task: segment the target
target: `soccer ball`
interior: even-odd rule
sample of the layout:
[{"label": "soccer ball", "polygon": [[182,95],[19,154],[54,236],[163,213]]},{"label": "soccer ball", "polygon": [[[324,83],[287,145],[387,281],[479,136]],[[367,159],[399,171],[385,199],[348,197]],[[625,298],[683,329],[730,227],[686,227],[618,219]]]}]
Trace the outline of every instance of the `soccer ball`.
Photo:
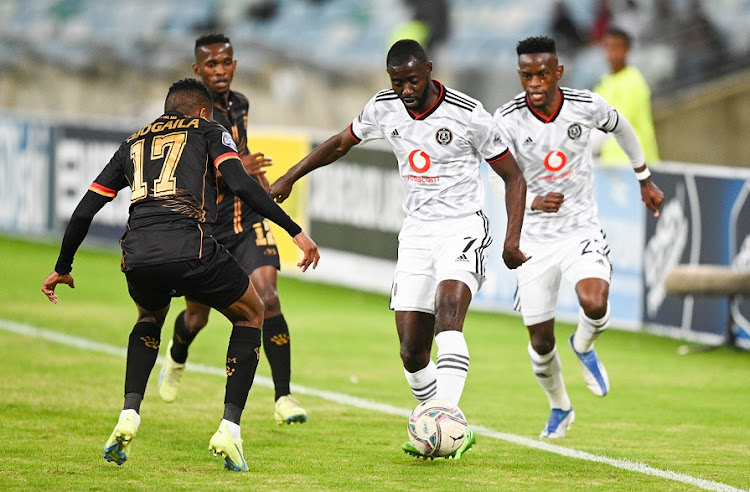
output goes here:
[{"label": "soccer ball", "polygon": [[433,399],[420,403],[414,410],[410,416],[407,428],[411,442],[417,450],[425,456],[438,457],[449,456],[463,444],[467,428],[467,422],[462,412],[457,406],[446,400]]}]

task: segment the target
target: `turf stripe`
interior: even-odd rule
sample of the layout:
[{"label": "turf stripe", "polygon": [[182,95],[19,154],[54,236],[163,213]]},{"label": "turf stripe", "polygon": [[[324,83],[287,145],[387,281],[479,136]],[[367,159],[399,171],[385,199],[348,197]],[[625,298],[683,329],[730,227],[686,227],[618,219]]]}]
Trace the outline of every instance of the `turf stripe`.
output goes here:
[{"label": "turf stripe", "polygon": [[[656,468],[646,464],[622,459],[617,459],[568,448],[546,442],[517,435],[498,431],[486,427],[471,425],[472,429],[476,434],[572,458],[605,464],[625,470],[658,477],[691,485],[705,490],[725,492],[742,492],[740,489],[718,482],[703,479],[680,473]],[[125,348],[115,346],[8,320],[0,319],[0,329],[12,333],[45,340],[88,351],[113,355],[125,358],[126,354]],[[292,384],[291,389],[296,394],[312,396],[340,404],[407,418],[411,414],[411,410],[360,398],[337,392],[323,390]],[[200,373],[225,377],[226,373],[224,368],[213,367],[201,364],[188,362],[185,370]],[[274,388],[272,379],[257,375],[253,383],[268,388]],[[161,363],[164,358],[160,356],[157,363]]]}]

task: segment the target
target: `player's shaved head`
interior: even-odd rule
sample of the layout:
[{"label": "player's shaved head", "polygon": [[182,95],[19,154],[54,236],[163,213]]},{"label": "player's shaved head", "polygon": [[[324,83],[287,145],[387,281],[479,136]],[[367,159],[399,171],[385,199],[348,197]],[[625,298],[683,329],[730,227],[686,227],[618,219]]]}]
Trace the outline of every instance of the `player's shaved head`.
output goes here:
[{"label": "player's shaved head", "polygon": [[197,59],[200,52],[201,48],[205,46],[209,46],[215,44],[231,44],[230,39],[222,33],[208,33],[201,36],[197,38],[195,42],[194,53]]},{"label": "player's shaved head", "polygon": [[211,94],[205,85],[196,79],[192,78],[186,78],[173,83],[169,90],[165,102],[165,112],[170,111],[178,111],[186,115],[198,115],[203,108],[209,109],[213,106]]},{"label": "player's shaved head", "polygon": [[517,55],[546,53],[551,54],[556,56],[557,54],[555,41],[551,38],[546,36],[532,36],[518,42],[516,49]]},{"label": "player's shaved head", "polygon": [[425,51],[419,42],[411,39],[402,39],[393,44],[387,55],[386,63],[387,67],[396,67],[408,64],[412,59],[422,63],[428,63],[429,60]]}]

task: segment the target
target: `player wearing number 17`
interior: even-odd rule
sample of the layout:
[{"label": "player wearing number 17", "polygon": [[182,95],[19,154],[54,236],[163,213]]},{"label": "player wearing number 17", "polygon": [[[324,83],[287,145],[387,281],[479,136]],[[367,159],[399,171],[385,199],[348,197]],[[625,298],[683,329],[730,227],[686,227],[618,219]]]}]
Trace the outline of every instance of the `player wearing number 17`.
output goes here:
[{"label": "player wearing number 17", "polygon": [[[406,379],[417,400],[445,399],[458,406],[469,367],[469,351],[462,332],[464,320],[471,300],[484,280],[487,249],[491,242],[488,220],[482,211],[484,199],[479,165],[483,158],[505,182],[508,223],[502,257],[509,268],[516,268],[528,258],[518,249],[526,185],[517,163],[500,136],[490,115],[478,101],[452,89],[431,78],[432,65],[420,44],[412,40],[399,40],[391,48],[385,61],[392,88],[377,93],[347,128],[317,147],[271,186],[270,194],[280,202],[288,197],[295,182],[306,174],[339,159],[358,143],[384,138],[394,150],[403,184],[405,218],[399,236],[398,259],[393,281],[390,308],[396,312],[396,324]],[[463,444],[454,454],[453,458],[460,458],[474,442],[473,434],[469,430]],[[437,365],[430,360],[433,336],[437,345]],[[408,441],[401,447],[409,454],[421,456]]]},{"label": "player wearing number 17", "polygon": [[161,330],[173,296],[187,295],[220,311],[233,325],[227,351],[224,416],[208,447],[223,458],[225,469],[247,471],[240,434],[240,419],[258,364],[263,318],[263,304],[245,272],[234,257],[211,236],[211,225],[216,216],[217,170],[223,174],[232,190],[254,210],[283,227],[305,254],[299,265],[303,270],[316,267],[319,256],[315,243],[271,199],[259,183],[248,176],[238,155],[235,143],[225,128],[211,119],[213,108],[211,94],[202,83],[194,79],[184,79],[171,86],[165,101],[165,112],[161,117],[129,137],[121,146],[93,183],[76,208],[66,229],[55,270],[44,280],[42,290],[53,303],[58,301],[54,288],[61,283],[74,287],[71,272],[74,255],[85,237],[94,215],[123,188],[130,187],[131,204],[127,230],[120,243],[123,253],[121,267],[127,279],[128,290],[138,310],[138,318],[129,337],[123,411],[104,449],[104,458],[121,465],[127,460],[131,444],[140,424],[140,408],[149,376],[157,359]]},{"label": "player wearing number 17", "polygon": [[534,373],[548,398],[552,412],[540,437],[551,438],[563,437],[574,419],[574,412],[563,382],[559,357],[556,350],[554,331],[555,308],[561,277],[574,284],[580,307],[578,328],[568,341],[582,367],[585,382],[590,391],[600,397],[609,393],[608,374],[593,348],[594,342],[608,325],[610,309],[608,299],[611,270],[608,246],[598,221],[594,190],[594,166],[591,153],[590,134],[594,128],[611,133],[628,156],[640,185],[641,197],[647,208],[657,217],[664,195],[652,181],[638,140],[630,124],[600,96],[589,91],[558,87],[564,68],[558,64],[554,40],[546,37],[531,37],[517,43],[518,71],[524,92],[497,110],[494,117],[505,140],[518,160],[527,182],[526,215],[520,245],[532,258],[518,269],[518,300],[523,319],[530,336],[529,353]]}]

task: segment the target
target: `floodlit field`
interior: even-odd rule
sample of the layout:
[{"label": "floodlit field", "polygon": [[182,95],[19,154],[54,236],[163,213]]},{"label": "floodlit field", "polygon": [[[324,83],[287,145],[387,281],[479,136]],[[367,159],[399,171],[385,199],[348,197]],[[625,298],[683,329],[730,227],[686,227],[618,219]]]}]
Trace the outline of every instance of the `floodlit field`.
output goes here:
[{"label": "floodlit field", "polygon": [[[566,438],[547,445],[537,437],[548,416],[548,404],[532,373],[526,352],[527,337],[520,318],[471,312],[465,327],[472,362],[461,408],[479,432],[477,446],[460,461],[440,460],[422,462],[401,453],[399,444],[406,439],[406,415],[415,404],[403,376],[393,318],[386,297],[286,278],[280,280],[281,301],[292,332],[293,376],[297,396],[310,415],[307,424],[279,428],[274,422],[268,363],[263,359],[242,420],[244,449],[251,473],[229,473],[206,449],[222,415],[224,382],[221,372],[230,326],[217,312],[191,349],[190,360],[198,370],[187,372],[177,402],[167,405],[158,398],[156,383],[160,361],[153,373],[141,411],[142,423],[127,462],[121,468],[102,459],[102,448],[121,410],[125,364],[124,349],[136,315],[114,252],[80,251],[74,264],[75,290],[59,286],[60,304],[51,305],[40,291],[42,280],[55,264],[58,246],[0,238],[0,490],[681,490],[750,488],[750,355],[726,348],[684,356],[678,355],[679,341],[610,329],[596,346],[610,374],[612,393],[602,400],[590,395],[584,386],[577,361],[565,344],[574,327],[559,325],[558,336],[565,377],[578,419]],[[162,339],[171,337],[173,320],[185,303],[175,300]]]}]

